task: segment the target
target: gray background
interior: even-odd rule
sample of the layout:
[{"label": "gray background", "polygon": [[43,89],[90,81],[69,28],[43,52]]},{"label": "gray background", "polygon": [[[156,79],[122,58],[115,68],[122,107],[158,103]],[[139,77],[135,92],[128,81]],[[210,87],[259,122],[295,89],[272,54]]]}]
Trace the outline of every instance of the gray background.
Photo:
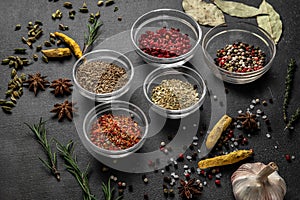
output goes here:
[{"label": "gray background", "polygon": [[[40,117],[47,119],[47,130],[50,135],[65,143],[72,138],[76,143],[75,151],[79,164],[83,170],[90,161],[90,181],[91,189],[98,199],[103,199],[101,188],[101,182],[106,181],[110,174],[117,175],[119,179],[133,185],[134,192],[125,191],[124,199],[143,199],[144,192],[148,194],[150,199],[164,199],[162,190],[163,176],[160,172],[156,173],[152,172],[146,174],[150,181],[146,186],[142,180],[142,174],[133,174],[121,172],[113,169],[105,173],[101,172],[102,164],[92,157],[85,149],[80,141],[73,123],[66,121],[58,123],[49,112],[55,103],[61,102],[66,98],[56,98],[50,93],[50,89],[40,93],[36,97],[24,87],[24,94],[10,116],[0,111],[1,120],[0,125],[0,145],[1,149],[0,154],[0,199],[4,200],[21,199],[82,199],[82,193],[76,181],[64,168],[62,159],[58,159],[58,166],[61,171],[62,180],[58,182],[48,172],[38,159],[45,156],[38,143],[30,137],[30,130],[24,125],[24,121],[30,124],[37,123]],[[272,139],[267,139],[265,135],[267,131],[265,125],[258,134],[249,139],[249,145],[245,148],[254,148],[255,156],[251,162],[255,161],[267,163],[274,160],[279,166],[279,173],[286,180],[287,186],[286,200],[293,200],[300,199],[299,188],[299,152],[297,148],[300,141],[299,132],[299,123],[295,127],[295,131],[291,134],[283,133],[284,126],[281,109],[283,100],[284,82],[287,64],[290,58],[295,58],[299,64],[299,42],[298,38],[300,22],[299,9],[299,0],[282,1],[268,0],[280,14],[283,24],[283,32],[282,37],[277,46],[278,51],[271,70],[260,79],[253,83],[241,86],[225,84],[229,91],[226,104],[228,115],[236,116],[238,110],[247,108],[253,98],[267,99],[271,97],[268,87],[272,90],[274,103],[266,107],[262,107],[272,123]],[[69,26],[70,30],[68,32],[82,47],[88,14],[77,13],[74,21],[67,18],[67,9],[62,7],[63,1],[51,2],[46,1],[12,0],[2,0],[0,2],[1,12],[0,59],[13,54],[13,48],[25,47],[20,38],[26,35],[26,26],[29,21],[42,20],[45,34],[36,44],[48,39],[48,33],[58,30],[58,24],[62,23]],[[129,30],[134,21],[141,15],[148,11],[159,8],[173,8],[182,10],[181,1],[167,0],[130,0],[126,1],[119,1],[113,6],[100,8],[103,25],[99,42],[121,32]],[[73,56],[70,60],[62,61],[55,61],[45,64],[40,60],[21,71],[30,74],[40,71],[43,75],[47,75],[49,81],[62,77],[71,78],[75,58]],[[216,187],[212,179],[208,183],[199,199],[233,199],[230,177],[239,164],[222,168],[222,187]],[[0,81],[0,94],[4,97],[11,69],[6,66],[1,66]],[[299,105],[299,88],[300,80],[296,78],[289,111],[294,111]],[[208,126],[210,118],[210,103],[208,98],[201,113],[201,123]],[[164,136],[159,135],[149,140],[143,151],[159,146],[161,140],[166,140]],[[168,121],[161,133],[176,133],[178,129],[178,121]],[[53,21],[50,15],[58,9],[62,10],[64,15],[62,20]],[[95,13],[99,10],[95,1],[86,1],[90,11]],[[139,101],[142,106],[145,101],[139,97],[143,94],[139,89],[132,98],[132,102]],[[138,56],[132,53],[133,64],[143,64]],[[295,155],[296,159],[289,163],[284,158],[285,154]],[[82,1],[73,1],[73,5],[76,10],[82,5]],[[22,30],[14,32],[14,28],[16,24],[22,24]],[[251,5],[258,6],[260,1],[246,1]],[[182,177],[182,162],[176,173]],[[236,21],[239,19],[226,16],[226,21]],[[208,27],[201,26],[204,34],[208,31]],[[242,20],[255,23],[255,19],[244,19]],[[196,167],[197,162],[193,161],[188,165]],[[119,6],[119,11],[113,12],[115,6]],[[117,20],[118,15],[123,17],[121,22]],[[298,69],[295,76],[300,77]],[[192,177],[199,177],[193,173]],[[202,176],[200,180],[206,180]],[[178,195],[173,199],[179,199]],[[273,148],[278,145],[278,149]]]}]

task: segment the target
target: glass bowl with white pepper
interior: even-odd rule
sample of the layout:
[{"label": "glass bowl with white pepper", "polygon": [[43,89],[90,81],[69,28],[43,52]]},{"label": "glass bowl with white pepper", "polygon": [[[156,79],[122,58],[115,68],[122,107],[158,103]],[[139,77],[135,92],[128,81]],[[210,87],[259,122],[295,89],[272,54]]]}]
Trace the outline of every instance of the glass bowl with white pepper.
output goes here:
[{"label": "glass bowl with white pepper", "polygon": [[134,69],[132,64],[130,60],[124,55],[116,51],[111,50],[107,49],[100,49],[88,53],[84,55],[74,64],[73,71],[73,79],[76,87],[81,95],[97,102],[101,102],[116,99],[120,97],[128,91],[130,87],[134,74]]},{"label": "glass bowl with white pepper", "polygon": [[169,68],[161,67],[156,69],[149,74],[146,78],[144,82],[143,87],[144,94],[147,100],[150,104],[152,109],[157,113],[165,117],[172,119],[177,119],[185,117],[189,115],[198,110],[203,103],[206,95],[207,88],[203,79],[201,75],[195,70],[189,67],[185,66],[177,66],[173,67],[167,67]]}]

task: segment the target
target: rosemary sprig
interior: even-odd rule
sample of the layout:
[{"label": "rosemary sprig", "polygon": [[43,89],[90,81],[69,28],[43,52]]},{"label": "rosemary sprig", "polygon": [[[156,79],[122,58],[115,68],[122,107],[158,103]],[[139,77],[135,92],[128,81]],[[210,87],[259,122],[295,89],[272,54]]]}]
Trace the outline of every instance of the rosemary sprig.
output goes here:
[{"label": "rosemary sprig", "polygon": [[89,165],[87,166],[85,171],[82,172],[79,168],[78,165],[76,157],[73,152],[74,152],[74,144],[72,140],[68,142],[69,143],[65,146],[63,145],[57,141],[57,147],[58,151],[62,154],[63,160],[64,158],[66,168],[68,172],[72,174],[76,179],[80,186],[83,192],[83,199],[86,200],[96,200],[95,196],[91,194],[91,193],[88,180],[88,172]]},{"label": "rosemary sprig", "polygon": [[[114,192],[114,188],[111,188],[110,180],[109,178],[107,185],[103,182],[102,183],[102,190],[104,194],[105,200],[113,200]],[[118,200],[122,198],[122,196],[118,196],[115,200]]]},{"label": "rosemary sprig", "polygon": [[99,17],[97,17],[93,20],[95,21],[91,24],[87,24],[88,30],[88,34],[85,34],[84,41],[85,39],[84,43],[83,54],[87,51],[89,47],[93,45],[94,41],[97,39],[100,34],[98,33],[99,29],[103,24],[102,21],[99,21]]},{"label": "rosemary sprig", "polygon": [[285,81],[285,91],[284,95],[283,110],[283,118],[284,122],[288,123],[287,110],[290,99],[292,87],[293,79],[296,67],[296,61],[293,59],[291,59],[289,64],[288,66],[287,73]]},{"label": "rosemary sprig", "polygon": [[57,169],[57,156],[55,152],[53,153],[51,149],[50,145],[47,139],[47,135],[45,127],[45,123],[47,123],[41,119],[43,118],[40,118],[40,120],[38,124],[28,125],[30,124],[25,123],[30,129],[34,134],[35,138],[40,144],[43,148],[47,156],[47,161],[42,159],[43,158],[39,158],[46,167],[48,168],[58,181],[60,181],[60,174]]},{"label": "rosemary sprig", "polygon": [[298,107],[296,111],[291,117],[289,121],[284,130],[289,129],[287,128],[291,128],[291,127],[294,123],[296,121],[300,118],[300,107]]}]

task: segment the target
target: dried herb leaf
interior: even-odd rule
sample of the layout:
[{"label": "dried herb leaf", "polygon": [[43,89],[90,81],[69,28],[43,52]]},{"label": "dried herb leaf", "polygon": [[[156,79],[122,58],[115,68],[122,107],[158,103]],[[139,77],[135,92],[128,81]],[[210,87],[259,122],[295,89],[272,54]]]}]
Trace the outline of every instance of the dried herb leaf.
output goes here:
[{"label": "dried herb leaf", "polygon": [[260,27],[270,34],[272,38],[275,42],[277,44],[281,36],[282,32],[282,21],[280,20],[280,16],[274,9],[271,5],[264,0],[263,0],[259,8],[261,10],[265,13],[269,14],[267,15],[257,16],[257,22],[259,27]]},{"label": "dried herb leaf", "polygon": [[183,0],[182,5],[182,6],[186,13],[195,19],[199,24],[204,25],[212,26],[216,26],[225,22],[224,16],[222,12],[218,7],[211,3],[207,3],[201,0]]},{"label": "dried herb leaf", "polygon": [[247,4],[237,2],[220,0],[215,0],[213,1],[216,6],[224,12],[232,16],[237,17],[244,18],[253,17],[264,13],[262,10],[252,6],[246,5]]}]

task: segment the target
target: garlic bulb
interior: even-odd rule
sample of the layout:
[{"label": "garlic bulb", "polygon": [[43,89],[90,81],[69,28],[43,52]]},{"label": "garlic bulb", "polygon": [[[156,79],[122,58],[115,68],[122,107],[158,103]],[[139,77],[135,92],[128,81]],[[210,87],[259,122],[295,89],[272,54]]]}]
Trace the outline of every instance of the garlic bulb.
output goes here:
[{"label": "garlic bulb", "polygon": [[237,200],[283,200],[286,193],[286,184],[283,178],[277,173],[278,167],[274,162],[271,162],[267,165],[258,162],[256,163],[247,163],[242,165],[232,174],[231,179],[233,190],[234,195]]}]

